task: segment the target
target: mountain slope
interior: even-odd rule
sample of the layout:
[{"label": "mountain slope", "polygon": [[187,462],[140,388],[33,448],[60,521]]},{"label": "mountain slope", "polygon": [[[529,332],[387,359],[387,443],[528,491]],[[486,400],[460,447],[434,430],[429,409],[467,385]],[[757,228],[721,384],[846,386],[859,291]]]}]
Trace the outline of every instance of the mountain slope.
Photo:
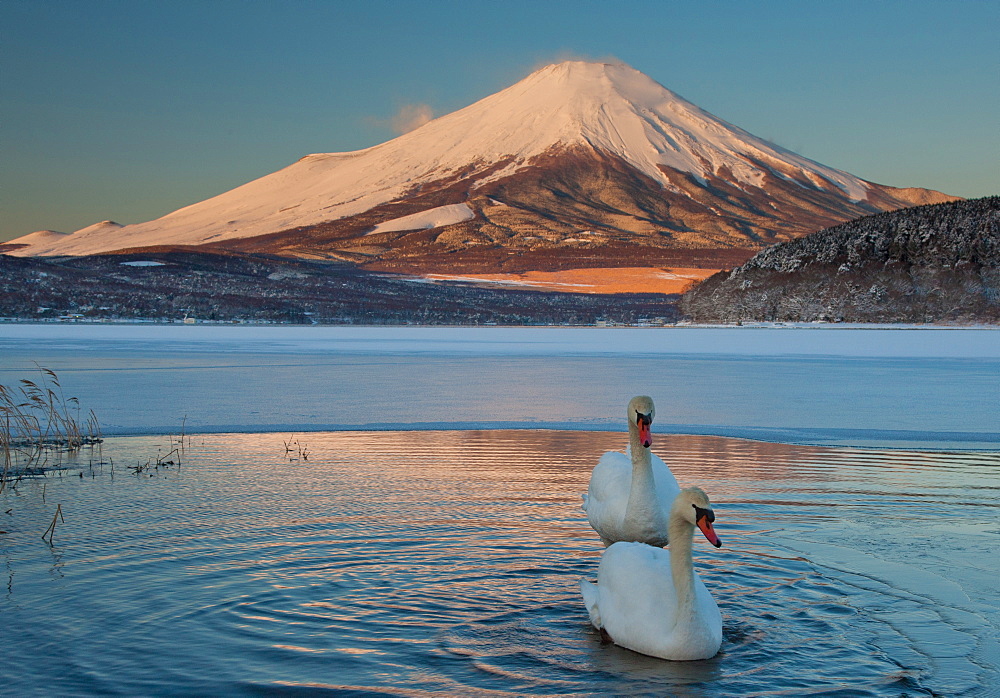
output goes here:
[{"label": "mountain slope", "polygon": [[866,217],[763,250],[746,263],[730,272],[719,272],[684,295],[681,309],[699,322],[839,320],[861,322],[1000,322],[1000,196],[981,199],[917,207]]},{"label": "mountain slope", "polygon": [[[456,252],[475,268],[508,269],[571,263],[586,266],[619,266],[652,249],[652,263],[673,258],[664,251],[699,249],[754,249],[868,213],[952,198],[929,190],[904,190],[873,184],[774,146],[705,112],[634,69],[622,64],[567,62],[544,67],[513,86],[386,143],[356,152],[310,155],[277,172],[149,222],[114,229],[93,226],[59,239],[15,240],[7,249],[18,255],[79,255],[157,245],[208,245],[297,256],[343,259],[377,268],[430,268],[453,263]],[[386,223],[441,207],[465,204],[471,215],[410,231]]]}]

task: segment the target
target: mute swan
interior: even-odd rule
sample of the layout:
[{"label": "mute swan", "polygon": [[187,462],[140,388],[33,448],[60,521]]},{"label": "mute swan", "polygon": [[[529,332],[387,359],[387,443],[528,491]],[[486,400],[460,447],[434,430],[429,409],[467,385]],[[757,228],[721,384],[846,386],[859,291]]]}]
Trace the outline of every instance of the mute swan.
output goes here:
[{"label": "mute swan", "polygon": [[631,399],[627,407],[627,417],[629,428],[629,444],[626,454],[610,451],[603,454],[593,471],[583,506],[591,526],[600,536],[606,547],[617,541],[631,541],[663,546],[668,544],[668,520],[671,503],[680,490],[676,480],[664,462],[649,451],[651,440],[650,426],[655,415],[653,400],[647,396],[638,396]]},{"label": "mute swan", "polygon": [[719,651],[722,637],[721,615],[715,600],[693,568],[692,559],[693,530],[696,524],[715,547],[722,545],[713,528],[714,515],[707,497],[701,489],[693,487],[681,492],[676,498],[670,512],[670,550],[639,543],[617,542],[603,552],[596,585],[581,579],[581,590],[592,624],[607,634],[615,644],[643,654],[670,660],[693,660],[710,658]]}]

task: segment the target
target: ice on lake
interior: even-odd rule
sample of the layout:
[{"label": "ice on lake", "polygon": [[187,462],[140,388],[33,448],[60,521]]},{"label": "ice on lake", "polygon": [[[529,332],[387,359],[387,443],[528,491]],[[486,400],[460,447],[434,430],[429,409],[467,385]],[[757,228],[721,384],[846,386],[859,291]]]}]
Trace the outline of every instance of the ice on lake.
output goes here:
[{"label": "ice on lake", "polygon": [[774,328],[330,328],[192,326],[0,325],[0,383],[10,385],[41,365],[57,372],[67,395],[78,396],[84,409],[94,409],[106,434],[168,433],[180,430],[207,432],[501,428],[618,429],[624,405],[633,394],[650,394],[657,402],[657,427],[663,432],[720,435],[799,443],[969,449],[1000,448],[1000,328],[893,328],[867,329],[833,326],[790,326]]}]

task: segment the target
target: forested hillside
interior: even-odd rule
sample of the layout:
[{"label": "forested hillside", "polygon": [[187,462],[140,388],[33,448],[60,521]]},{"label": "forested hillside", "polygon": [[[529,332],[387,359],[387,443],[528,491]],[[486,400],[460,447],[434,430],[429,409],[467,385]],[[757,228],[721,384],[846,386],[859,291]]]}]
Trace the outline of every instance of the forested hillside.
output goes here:
[{"label": "forested hillside", "polygon": [[697,322],[774,321],[917,322],[1000,322],[1000,197],[992,197],[916,207],[865,217],[765,249],[736,269],[715,274],[688,292],[682,299],[682,311]]}]

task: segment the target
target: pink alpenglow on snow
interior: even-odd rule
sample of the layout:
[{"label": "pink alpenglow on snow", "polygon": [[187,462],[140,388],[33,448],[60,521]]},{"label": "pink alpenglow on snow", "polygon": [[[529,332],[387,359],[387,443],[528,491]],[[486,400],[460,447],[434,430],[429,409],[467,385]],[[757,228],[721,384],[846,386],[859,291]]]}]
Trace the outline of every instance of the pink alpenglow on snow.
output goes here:
[{"label": "pink alpenglow on snow", "polygon": [[366,234],[370,235],[380,233],[430,229],[442,227],[470,220],[476,215],[468,205],[463,203],[443,206],[380,223]]},{"label": "pink alpenglow on snow", "polygon": [[[818,190],[847,204],[867,201],[878,186],[785,150],[709,114],[630,66],[619,63],[569,61],[543,67],[512,86],[457,111],[432,120],[388,142],[358,151],[307,155],[291,165],[212,198],[187,206],[153,221],[111,229],[102,224],[60,238],[27,236],[10,243],[26,245],[10,253],[23,256],[88,254],[157,245],[201,245],[292,230],[357,216],[385,203],[404,201],[425,186],[448,181],[463,182],[469,199],[503,179],[528,170],[550,154],[579,149],[622,164],[667,195],[693,201],[701,196],[687,189],[687,181],[704,184],[723,179],[738,189],[771,202],[765,188],[776,181],[802,192],[808,201]],[[374,231],[403,230],[395,226],[435,227],[460,222],[473,211],[453,201],[418,215],[380,224]],[[718,216],[710,204],[694,201],[707,215]]]}]

